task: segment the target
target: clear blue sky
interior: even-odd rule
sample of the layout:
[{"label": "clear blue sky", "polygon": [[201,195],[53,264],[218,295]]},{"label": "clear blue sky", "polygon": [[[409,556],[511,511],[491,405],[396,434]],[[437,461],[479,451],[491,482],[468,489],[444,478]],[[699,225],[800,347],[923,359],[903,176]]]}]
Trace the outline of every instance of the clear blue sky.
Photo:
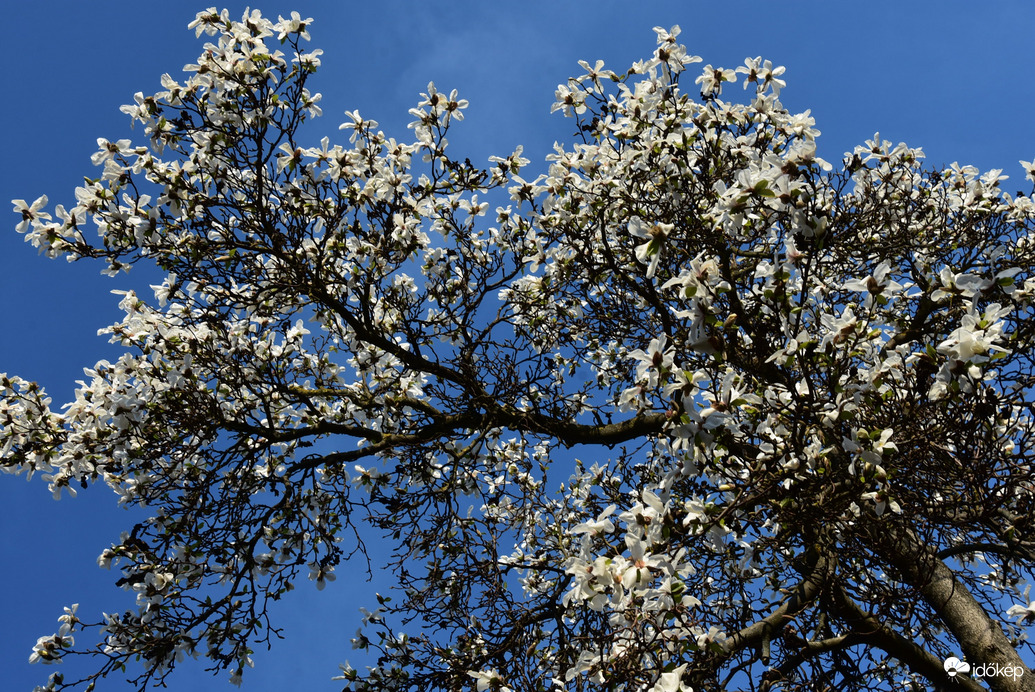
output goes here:
[{"label": "clear blue sky", "polygon": [[[578,71],[577,60],[604,59],[617,72],[654,50],[653,26],[680,24],[689,50],[711,64],[735,67],[747,56],[761,55],[787,67],[782,101],[794,111],[810,108],[822,133],[819,154],[832,162],[879,130],[884,138],[924,148],[930,164],[958,163],[1005,169],[1017,189],[1026,187],[1017,160],[1035,158],[1035,82],[1031,75],[1031,38],[1035,33],[1035,4],[1028,2],[844,2],[812,1],[715,3],[699,1],[655,2],[564,1],[412,3],[389,0],[368,3],[329,1],[255,4],[272,17],[296,9],[314,18],[312,45],[326,51],[313,88],[323,93],[324,118],[316,122],[314,142],[325,133],[334,140],[344,110],[358,109],[399,139],[407,138],[408,111],[430,79],[441,89],[457,88],[472,104],[451,143],[475,162],[523,144],[534,168],[556,139],[566,140],[573,122],[548,112],[556,85]],[[89,161],[97,138],[141,137],[118,110],[136,91],[155,92],[162,72],[174,75],[197,56],[201,44],[185,26],[204,4],[65,0],[45,3],[12,3],[4,13],[5,106],[0,112],[0,136],[9,161],[0,169],[0,199],[48,197],[68,206],[75,186],[94,170]],[[118,574],[95,568],[96,555],[131,524],[103,487],[54,504],[43,483],[0,476],[0,553],[7,568],[0,572],[0,684],[8,690],[29,690],[51,671],[26,663],[35,637],[55,631],[62,607],[77,601],[88,616],[129,608],[133,597],[112,585]],[[69,398],[83,367],[117,355],[95,331],[119,318],[114,288],[144,287],[154,279],[140,272],[110,280],[98,275],[100,267],[44,260],[13,231],[18,219],[11,213],[0,236],[0,370],[41,382],[59,405]],[[368,584],[344,571],[324,592],[302,587],[279,611],[288,638],[270,653],[260,652],[241,689],[257,692],[289,689],[338,690],[336,663],[357,658],[347,643],[359,624],[359,605],[370,605],[372,591],[388,588],[384,579]],[[202,676],[195,667],[171,678],[172,690],[233,690],[226,679]],[[230,13],[239,16],[244,6],[234,2]]]}]

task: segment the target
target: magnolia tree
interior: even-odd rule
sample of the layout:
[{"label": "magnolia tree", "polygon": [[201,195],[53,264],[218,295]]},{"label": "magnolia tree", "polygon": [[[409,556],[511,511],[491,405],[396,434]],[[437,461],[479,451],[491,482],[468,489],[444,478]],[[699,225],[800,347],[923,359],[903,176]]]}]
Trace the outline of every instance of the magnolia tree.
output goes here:
[{"label": "magnolia tree", "polygon": [[147,295],[124,292],[124,319],[106,330],[126,355],[91,367],[71,403],[57,410],[37,384],[10,375],[0,378],[3,469],[46,479],[55,495],[100,482],[150,514],[98,558],[136,598],[135,607],[93,622],[70,606],[57,633],[38,639],[31,659],[53,664],[75,654],[94,658],[93,675],[76,681],[52,674],[48,689],[85,685],[139,660],[137,685],[157,684],[186,656],[240,679],[254,648],[278,634],[266,607],[308,578],[321,587],[347,559],[363,561],[365,537],[394,542],[388,567],[398,584],[367,615],[353,645],[372,653],[366,670],[341,667],[350,690],[774,690],[1035,689],[1026,629],[1035,619],[1029,591],[1034,563],[1035,202],[1002,191],[1000,171],[924,168],[921,151],[873,138],[834,166],[817,157],[814,120],[780,105],[783,69],[753,58],[734,70],[705,66],[660,27],[654,56],[618,74],[598,63],[558,88],[555,108],[578,123],[575,142],[556,145],[544,174],[524,179],[521,149],[480,166],[450,156],[445,138],[468,104],[431,86],[412,113],[410,141],[391,139],[372,121],[349,112],[344,142],[304,143],[302,124],[321,113],[309,85],[321,51],[305,51],[310,19],[231,18],[210,8],[190,25],[213,38],[181,83],[164,75],[162,91],[123,108],[146,133],[143,143],[99,141],[100,177],[77,189],[72,208],[15,200],[20,232],[47,256],[99,260],[113,276],[137,262],[153,263],[169,275]]}]

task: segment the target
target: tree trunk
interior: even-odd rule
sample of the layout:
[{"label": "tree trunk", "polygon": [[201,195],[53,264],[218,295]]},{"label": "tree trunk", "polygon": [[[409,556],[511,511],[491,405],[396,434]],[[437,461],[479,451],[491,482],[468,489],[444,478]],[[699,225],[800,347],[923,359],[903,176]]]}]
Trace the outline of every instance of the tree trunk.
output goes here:
[{"label": "tree trunk", "polygon": [[993,667],[999,674],[982,676],[981,681],[996,692],[1035,692],[1035,674],[1027,667],[1003,632],[1001,626],[989,616],[951,569],[928,548],[920,543],[907,528],[881,523],[873,525],[871,535],[879,549],[899,571],[903,580],[918,589],[923,598],[935,611],[960,645],[964,658],[973,668],[982,665]]}]

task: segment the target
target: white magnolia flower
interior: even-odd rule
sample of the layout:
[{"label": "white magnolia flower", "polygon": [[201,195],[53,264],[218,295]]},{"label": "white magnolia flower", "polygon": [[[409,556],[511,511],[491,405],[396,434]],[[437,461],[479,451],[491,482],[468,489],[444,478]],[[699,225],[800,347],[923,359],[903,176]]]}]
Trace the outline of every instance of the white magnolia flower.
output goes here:
[{"label": "white magnolia flower", "polygon": [[992,304],[987,307],[983,313],[979,314],[972,308],[962,319],[959,327],[938,345],[938,351],[946,354],[956,360],[965,362],[969,361],[984,362],[993,351],[1007,352],[1008,350],[996,344],[1003,338],[1003,327],[1002,318],[1008,314],[1010,310],[998,304]]},{"label": "white magnolia flower", "polygon": [[706,96],[716,96],[722,93],[722,85],[727,82],[732,83],[736,81],[736,71],[732,69],[721,68],[714,68],[710,63],[703,68],[702,73],[695,81],[700,87],[701,93]]},{"label": "white magnolia flower", "polygon": [[625,541],[630,553],[630,557],[621,571],[620,581],[625,588],[631,588],[648,583],[653,579],[653,571],[661,568],[667,561],[664,557],[648,553],[648,545],[644,540],[631,534],[626,534]]},{"label": "white magnolia flower", "polygon": [[874,270],[873,274],[862,279],[854,279],[844,282],[843,289],[867,293],[864,304],[865,309],[871,308],[878,296],[889,293],[895,293],[903,289],[902,285],[890,279],[891,265],[885,260]]},{"label": "white magnolia flower", "polygon": [[594,521],[580,523],[571,529],[571,533],[576,534],[590,534],[594,535],[604,533],[610,533],[615,530],[615,526],[609,517],[616,510],[616,506],[612,504],[605,509]]},{"label": "white magnolia flower", "polygon": [[512,692],[511,688],[504,685],[502,679],[494,668],[487,671],[469,671],[468,676],[473,678],[477,681],[476,688],[478,692],[483,692],[490,689],[494,692]]},{"label": "white magnolia flower", "polygon": [[1031,601],[1027,606],[1019,605],[1015,604],[1008,609],[1006,614],[1009,617],[1017,619],[1018,623],[1029,624],[1035,623],[1035,601]]},{"label": "white magnolia flower", "polygon": [[1029,161],[1020,160],[1019,162],[1025,171],[1025,175],[1026,179],[1034,183],[1035,183],[1035,160]]},{"label": "white magnolia flower", "polygon": [[667,374],[673,365],[674,349],[669,346],[667,336],[663,334],[651,340],[646,351],[637,349],[629,353],[629,357],[639,362],[637,363],[635,376],[637,381],[646,381],[648,387],[652,388],[656,386],[662,373]]},{"label": "white magnolia flower", "polygon": [[693,692],[692,688],[682,683],[682,675],[688,664],[683,664],[668,672],[662,673],[655,684],[651,689],[651,692]]},{"label": "white magnolia flower", "polygon": [[130,139],[121,139],[115,142],[102,138],[97,138],[97,144],[99,148],[97,152],[92,155],[91,160],[94,165],[101,165],[116,156],[124,156],[133,153]]},{"label": "white magnolia flower", "polygon": [[333,565],[324,566],[315,562],[308,565],[310,569],[309,579],[315,581],[317,590],[323,590],[326,586],[327,582],[331,582],[336,580],[336,576],[333,572]]},{"label": "white magnolia flower", "polygon": [[48,220],[51,218],[50,214],[42,211],[46,206],[48,202],[47,196],[43,195],[38,198],[30,205],[26,203],[24,199],[16,199],[12,200],[15,214],[21,214],[22,220],[16,227],[17,233],[24,233],[28,230],[30,226],[41,220]]},{"label": "white magnolia flower", "polygon": [[648,224],[638,217],[632,217],[627,224],[628,232],[634,237],[647,240],[635,248],[634,253],[637,260],[644,264],[648,264],[647,278],[653,277],[659,264],[664,246],[669,234],[674,230],[674,224],[660,222],[652,224]]}]

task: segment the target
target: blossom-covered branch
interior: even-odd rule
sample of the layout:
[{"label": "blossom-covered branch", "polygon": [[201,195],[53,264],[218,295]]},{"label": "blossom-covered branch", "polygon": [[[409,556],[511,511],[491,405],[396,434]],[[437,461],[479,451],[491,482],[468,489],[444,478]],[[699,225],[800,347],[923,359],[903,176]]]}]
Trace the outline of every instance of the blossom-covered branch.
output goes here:
[{"label": "blossom-covered branch", "polygon": [[874,137],[835,164],[818,157],[816,121],[781,104],[784,69],[758,57],[734,68],[705,66],[662,27],[652,56],[619,73],[598,62],[557,88],[555,109],[575,119],[576,141],[557,145],[535,178],[521,149],[478,166],[448,150],[446,134],[462,120],[467,101],[430,84],[412,113],[411,135],[398,141],[357,112],[348,113],[342,141],[306,142],[321,99],[308,88],[320,65],[320,51],[306,49],[312,19],[229,15],[212,8],[190,25],[210,39],[182,83],[165,74],[161,91],[123,108],[143,132],[143,142],[99,140],[100,177],[76,190],[73,207],[15,200],[19,232],[48,256],[98,260],[112,276],[145,261],[168,273],[161,285],[120,292],[124,319],[105,330],[126,355],[93,365],[68,406],[56,410],[40,386],[14,375],[0,378],[0,447],[5,471],[43,477],[57,497],[99,483],[152,513],[99,556],[136,600],[133,608],[92,623],[73,607],[32,652],[41,664],[92,655],[97,665],[79,679],[51,676],[51,690],[97,681],[138,659],[137,684],[159,683],[188,656],[241,680],[253,647],[278,635],[266,608],[308,578],[323,589],[343,560],[364,560],[369,536],[390,539],[396,591],[379,597],[352,645],[378,653],[365,672],[343,665],[342,676],[354,690],[885,690],[949,684],[940,662],[960,653],[1024,674],[985,680],[995,690],[1035,690],[1035,675],[1024,664],[1035,537],[1034,404],[1035,201],[1001,190],[1002,171],[924,167],[922,151]]}]

